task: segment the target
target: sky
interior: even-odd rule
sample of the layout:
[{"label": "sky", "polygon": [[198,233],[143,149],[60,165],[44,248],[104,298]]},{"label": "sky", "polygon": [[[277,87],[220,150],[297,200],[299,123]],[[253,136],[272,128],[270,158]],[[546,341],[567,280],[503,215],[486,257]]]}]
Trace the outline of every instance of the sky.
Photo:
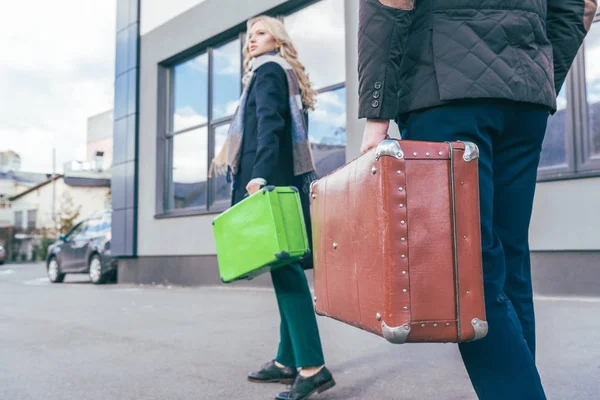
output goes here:
[{"label": "sky", "polygon": [[63,163],[72,160],[85,160],[87,118],[111,109],[113,105],[115,44],[116,0],[56,0],[50,1],[36,0],[31,2],[25,1],[12,1],[4,4],[0,19],[0,151],[13,150],[21,155],[21,170],[29,172],[52,172],[52,148],[56,147],[57,159],[57,172],[61,172]]}]

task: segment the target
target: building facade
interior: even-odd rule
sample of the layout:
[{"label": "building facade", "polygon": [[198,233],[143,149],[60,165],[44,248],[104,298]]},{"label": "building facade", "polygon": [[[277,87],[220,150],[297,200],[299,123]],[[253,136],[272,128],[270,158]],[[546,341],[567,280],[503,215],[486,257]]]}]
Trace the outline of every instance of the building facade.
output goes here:
[{"label": "building facade", "polygon": [[87,123],[87,153],[86,160],[92,163],[96,170],[109,170],[112,164],[113,154],[113,127],[114,123],[113,116],[113,110],[109,110],[99,114],[89,117]]},{"label": "building facade", "polygon": [[[357,52],[358,0],[259,0],[249,1],[227,0],[118,0],[114,125],[114,154],[112,189],[113,221],[113,252],[121,257],[119,279],[123,282],[165,282],[187,285],[219,283],[211,221],[229,205],[230,187],[222,178],[208,179],[208,166],[214,154],[220,150],[241,91],[242,51],[247,19],[260,14],[267,14],[281,18],[291,35],[318,95],[317,109],[309,115],[309,132],[319,174],[323,175],[358,156],[365,121],[357,119],[358,99]],[[592,29],[559,97],[560,110],[550,121],[541,161],[531,232],[531,249],[536,290],[541,293],[564,294],[600,294],[600,215],[595,212],[600,200],[600,22]],[[262,277],[252,283],[269,284],[268,277]]]}]

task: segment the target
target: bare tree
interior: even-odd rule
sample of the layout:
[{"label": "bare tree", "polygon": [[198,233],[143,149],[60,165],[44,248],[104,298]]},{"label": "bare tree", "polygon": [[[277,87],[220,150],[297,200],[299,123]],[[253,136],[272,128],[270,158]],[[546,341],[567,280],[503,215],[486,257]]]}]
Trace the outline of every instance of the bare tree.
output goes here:
[{"label": "bare tree", "polygon": [[68,191],[64,191],[61,197],[61,201],[60,208],[58,214],[58,220],[59,232],[62,234],[66,234],[73,226],[80,214],[81,205],[75,207],[73,199]]}]

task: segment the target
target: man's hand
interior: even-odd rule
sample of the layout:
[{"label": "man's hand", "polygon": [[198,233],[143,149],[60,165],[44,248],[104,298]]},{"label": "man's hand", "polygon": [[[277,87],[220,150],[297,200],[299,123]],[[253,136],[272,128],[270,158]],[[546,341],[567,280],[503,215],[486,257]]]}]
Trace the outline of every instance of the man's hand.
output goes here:
[{"label": "man's hand", "polygon": [[363,138],[360,151],[361,151],[361,155],[367,152],[371,149],[376,146],[382,141],[389,138],[388,134],[387,134],[389,126],[390,120],[376,120],[368,119],[366,123],[365,129],[363,134]]},{"label": "man's hand", "polygon": [[257,192],[261,189],[262,185],[255,183],[249,183],[246,187],[246,189],[249,195],[252,195]]}]

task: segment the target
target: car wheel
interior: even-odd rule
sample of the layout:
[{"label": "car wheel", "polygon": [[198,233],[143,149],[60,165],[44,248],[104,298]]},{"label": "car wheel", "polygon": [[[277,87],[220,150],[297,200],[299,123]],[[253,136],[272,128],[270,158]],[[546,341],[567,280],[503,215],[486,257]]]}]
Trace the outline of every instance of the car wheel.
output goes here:
[{"label": "car wheel", "polygon": [[90,279],[93,284],[101,284],[105,282],[106,276],[102,274],[102,263],[100,257],[96,254],[90,258],[89,265],[89,273]]},{"label": "car wheel", "polygon": [[65,273],[61,273],[60,266],[56,257],[52,257],[49,261],[47,267],[47,272],[50,282],[55,283],[62,283],[64,279],[66,274]]}]

